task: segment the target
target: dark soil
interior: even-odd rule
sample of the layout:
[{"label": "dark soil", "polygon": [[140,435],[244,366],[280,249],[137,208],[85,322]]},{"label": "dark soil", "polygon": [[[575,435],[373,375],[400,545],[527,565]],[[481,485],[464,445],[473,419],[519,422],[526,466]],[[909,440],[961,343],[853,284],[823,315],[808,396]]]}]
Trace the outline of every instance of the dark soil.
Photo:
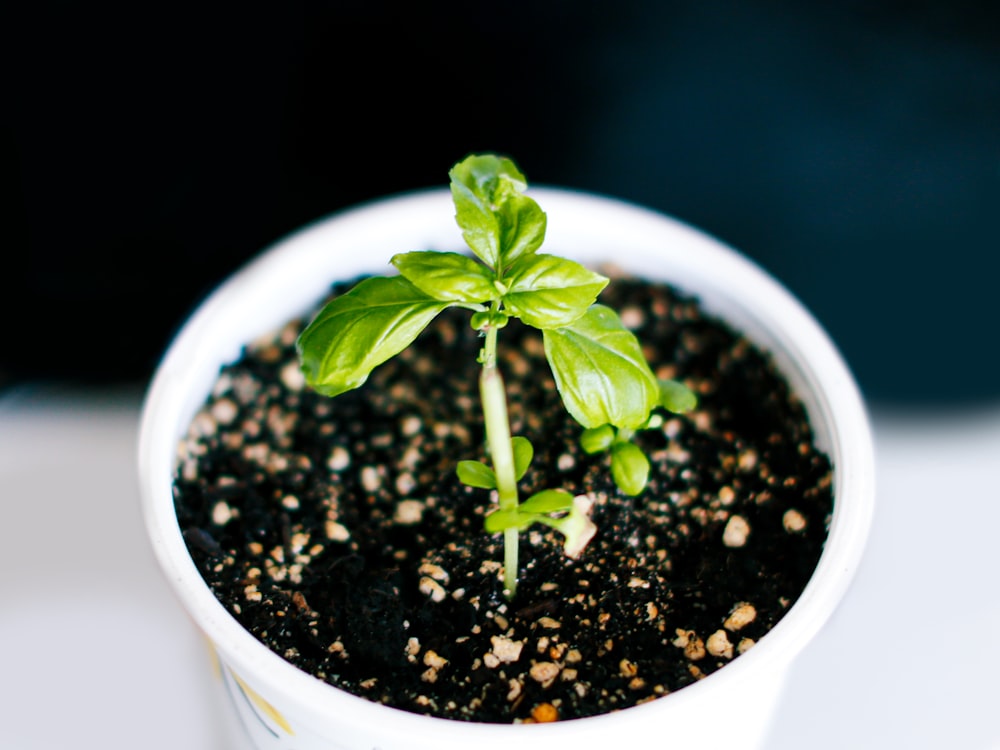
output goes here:
[{"label": "dark soil", "polygon": [[261,642],[303,670],[352,693],[409,711],[465,720],[509,722],[574,718],[617,710],[674,692],[723,667],[767,633],[800,595],[821,553],[832,508],[830,462],[816,447],[803,409],[764,353],[667,287],[616,277],[600,299],[618,310],[643,343],[658,376],[680,378],[700,395],[699,409],[685,416],[666,415],[662,427],[639,434],[653,465],[648,488],[637,498],[624,497],[611,483],[606,458],[584,455],[576,444],[581,429],[562,408],[536,332],[512,322],[499,338],[514,433],[528,437],[535,445],[535,461],[522,483],[523,494],[557,486],[589,498],[598,532],[578,560],[564,556],[558,535],[540,526],[521,534],[519,590],[511,602],[502,592],[502,542],[481,529],[492,498],[458,483],[453,469],[458,459],[483,458],[484,443],[477,388],[479,341],[464,312],[444,313],[405,353],[376,369],[365,387],[330,400],[304,388],[292,345],[304,321],[293,321],[272,340],[257,342],[220,374],[217,385],[182,446],[175,490],[177,514],[193,558],[219,600]]}]

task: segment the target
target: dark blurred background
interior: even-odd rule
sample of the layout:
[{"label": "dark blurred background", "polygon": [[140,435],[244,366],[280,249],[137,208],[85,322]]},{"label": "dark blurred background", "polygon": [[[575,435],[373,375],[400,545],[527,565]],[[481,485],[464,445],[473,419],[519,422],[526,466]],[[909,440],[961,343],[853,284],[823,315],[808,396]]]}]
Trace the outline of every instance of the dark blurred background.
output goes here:
[{"label": "dark blurred background", "polygon": [[872,404],[911,408],[971,407],[1000,400],[996,327],[1000,197],[1000,4],[986,0],[800,2],[773,0],[686,2],[551,0],[501,3],[359,1],[249,4],[19,3],[2,11],[3,57],[2,178],[5,184],[0,299],[0,387],[50,380],[88,385],[144,384],[182,318],[228,273],[283,235],[332,211],[388,193],[446,184],[448,167],[472,150],[496,150],[513,156],[532,182],[583,188],[637,201],[685,220],[743,250],[787,285],[812,310],[837,342]]}]

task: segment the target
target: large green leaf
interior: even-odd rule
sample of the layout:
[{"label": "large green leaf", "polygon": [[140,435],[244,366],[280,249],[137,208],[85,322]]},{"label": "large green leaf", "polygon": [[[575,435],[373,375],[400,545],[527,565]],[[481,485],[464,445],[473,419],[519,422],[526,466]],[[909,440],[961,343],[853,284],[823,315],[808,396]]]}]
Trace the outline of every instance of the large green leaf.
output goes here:
[{"label": "large green leaf", "polygon": [[333,396],[362,385],[373,369],[407,347],[435,316],[451,304],[430,298],[402,276],[369,278],[362,281],[348,292],[331,300],[300,335],[296,343],[303,372],[309,384],[323,395]]},{"label": "large green leaf", "polygon": [[639,428],[658,404],[660,395],[659,385],[647,363],[637,339],[623,324],[615,312],[604,305],[595,305],[569,327],[543,330],[545,351],[563,401],[570,414],[587,429],[609,424],[622,428]]},{"label": "large green leaf", "polygon": [[499,293],[493,282],[493,273],[475,259],[457,253],[433,251],[414,251],[393,256],[391,262],[404,277],[423,292],[437,300],[464,303],[481,303],[498,297]]},{"label": "large green leaf", "polygon": [[533,254],[521,258],[513,265],[504,280],[507,290],[503,298],[505,309],[527,324],[542,329],[566,327],[585,314],[610,280],[573,261],[548,254]]}]

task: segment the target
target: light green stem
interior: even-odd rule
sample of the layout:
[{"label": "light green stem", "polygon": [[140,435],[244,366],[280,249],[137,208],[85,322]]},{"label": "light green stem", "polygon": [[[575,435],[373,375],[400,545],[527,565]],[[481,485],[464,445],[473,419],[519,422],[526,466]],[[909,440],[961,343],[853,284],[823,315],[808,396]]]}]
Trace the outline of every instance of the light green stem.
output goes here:
[{"label": "light green stem", "polygon": [[[482,360],[483,367],[480,377],[480,392],[484,415],[487,442],[497,482],[499,509],[504,510],[516,510],[519,501],[504,382],[496,363],[496,346],[497,332],[494,327],[487,331]],[[504,583],[508,598],[512,598],[516,591],[518,567],[518,528],[504,530]]]}]

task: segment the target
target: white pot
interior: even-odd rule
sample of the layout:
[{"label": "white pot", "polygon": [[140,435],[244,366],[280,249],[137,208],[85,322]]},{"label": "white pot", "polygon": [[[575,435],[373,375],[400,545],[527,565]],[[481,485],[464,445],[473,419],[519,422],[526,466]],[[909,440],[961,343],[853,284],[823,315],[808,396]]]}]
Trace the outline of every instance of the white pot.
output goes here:
[{"label": "white pot", "polygon": [[258,747],[311,750],[540,750],[612,747],[629,737],[655,737],[658,748],[757,748],[765,738],[790,663],[830,617],[851,582],[863,552],[872,517],[875,485],[873,445],[866,411],[851,373],[821,327],[791,294],[748,259],[709,236],[661,214],[602,196],[549,188],[529,190],[549,217],[545,250],[589,264],[611,261],[628,271],[668,282],[700,298],[705,307],[770,351],[808,410],[818,445],[830,455],[834,469],[834,511],[828,539],[814,575],[786,616],[752,649],[709,677],[660,699],[607,715],[539,725],[478,724],[423,716],[379,705],[331,686],[292,666],[245,631],[208,589],[187,552],[173,509],[172,484],[178,443],[209,392],[222,364],[238,359],[243,344],[307,312],[327,294],[332,281],[369,273],[387,274],[389,257],[398,252],[427,249],[464,250],[448,189],[411,193],[356,207],[308,226],[272,247],[221,285],[196,311],[176,337],[159,366],[145,400],[140,431],[139,466],[143,511],[156,558],[186,611],[214,647],[231,704]]}]

